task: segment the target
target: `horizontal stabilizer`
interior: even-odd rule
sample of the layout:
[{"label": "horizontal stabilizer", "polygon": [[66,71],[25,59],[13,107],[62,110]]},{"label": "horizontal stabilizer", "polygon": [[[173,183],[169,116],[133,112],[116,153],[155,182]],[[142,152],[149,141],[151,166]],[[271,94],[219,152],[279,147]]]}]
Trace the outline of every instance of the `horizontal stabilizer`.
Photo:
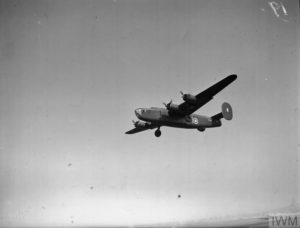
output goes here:
[{"label": "horizontal stabilizer", "polygon": [[219,120],[219,119],[223,118],[223,116],[222,112],[219,113],[211,117],[211,119],[215,120]]}]

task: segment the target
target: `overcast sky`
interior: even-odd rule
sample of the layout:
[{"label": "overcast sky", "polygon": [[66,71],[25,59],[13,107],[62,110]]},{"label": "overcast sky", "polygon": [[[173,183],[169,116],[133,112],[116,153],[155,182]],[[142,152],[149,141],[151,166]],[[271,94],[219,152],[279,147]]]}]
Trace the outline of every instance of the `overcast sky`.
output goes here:
[{"label": "overcast sky", "polygon": [[[230,0],[222,1],[143,1],[116,0],[96,1],[2,1],[0,3],[0,217],[0,226],[27,225],[124,225],[168,223],[176,224],[201,223],[201,220],[264,213],[299,203],[299,185],[297,176],[299,165],[299,143],[297,139],[298,91],[298,70],[297,51],[298,1],[260,1]],[[227,101],[233,106],[234,117],[232,121],[224,121],[221,128],[209,129],[204,132],[161,127],[162,137],[156,138],[152,130],[133,135],[123,134],[133,127],[131,120],[135,119],[134,108],[160,106],[172,98],[175,104],[181,102],[180,90],[196,94],[230,74],[238,74],[237,80],[221,92],[208,104],[195,113],[211,116],[220,111],[222,102]]]}]

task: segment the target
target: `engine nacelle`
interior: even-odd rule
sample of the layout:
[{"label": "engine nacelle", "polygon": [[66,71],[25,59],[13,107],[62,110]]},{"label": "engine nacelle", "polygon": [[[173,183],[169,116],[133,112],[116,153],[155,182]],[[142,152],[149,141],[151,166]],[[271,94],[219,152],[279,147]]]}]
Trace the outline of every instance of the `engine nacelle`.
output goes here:
[{"label": "engine nacelle", "polygon": [[183,100],[191,104],[197,104],[197,98],[194,96],[190,94],[183,94],[183,97],[182,95]]},{"label": "engine nacelle", "polygon": [[179,110],[179,106],[175,104],[172,104],[172,103],[168,105],[167,109],[172,112],[178,112]]},{"label": "engine nacelle", "polygon": [[135,121],[135,125],[134,123],[135,127],[140,128],[144,128],[148,126],[148,123],[139,121],[137,121],[136,123]]}]

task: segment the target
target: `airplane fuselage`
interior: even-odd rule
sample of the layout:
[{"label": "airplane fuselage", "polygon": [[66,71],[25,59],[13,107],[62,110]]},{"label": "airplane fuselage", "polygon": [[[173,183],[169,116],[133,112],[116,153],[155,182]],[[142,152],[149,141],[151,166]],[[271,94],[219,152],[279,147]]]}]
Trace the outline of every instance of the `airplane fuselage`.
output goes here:
[{"label": "airplane fuselage", "polygon": [[139,108],[134,111],[138,119],[143,121],[134,121],[133,119],[134,128],[124,133],[133,134],[147,130],[156,128],[154,133],[156,137],[161,137],[161,132],[160,127],[165,126],[170,127],[192,129],[196,129],[202,132],[207,128],[221,127],[222,123],[220,119],[231,120],[233,116],[232,108],[230,104],[226,102],[223,102],[220,112],[210,117],[196,114],[193,113],[211,100],[213,99],[213,97],[236,79],[238,75],[232,74],[223,79],[196,95],[193,95],[180,92],[184,102],[177,105],[172,102],[164,103],[165,108],[158,108],[154,107],[148,108]]},{"label": "airplane fuselage", "polygon": [[195,129],[203,130],[206,128],[218,127],[222,125],[221,120],[211,119],[213,118],[201,115],[193,114],[185,116],[170,114],[169,110],[168,110],[164,108],[139,108],[135,110],[135,113],[138,118],[139,119],[152,124],[152,125],[159,126],[164,126],[180,128]]}]

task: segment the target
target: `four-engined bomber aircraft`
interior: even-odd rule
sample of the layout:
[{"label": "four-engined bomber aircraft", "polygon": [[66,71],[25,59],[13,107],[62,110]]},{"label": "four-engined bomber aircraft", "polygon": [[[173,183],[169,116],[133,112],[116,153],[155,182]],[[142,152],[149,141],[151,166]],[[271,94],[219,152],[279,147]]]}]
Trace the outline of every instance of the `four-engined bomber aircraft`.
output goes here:
[{"label": "four-engined bomber aircraft", "polygon": [[223,118],[227,120],[231,120],[233,115],[232,113],[232,109],[229,103],[224,102],[222,105],[222,111],[214,116],[209,117],[201,115],[193,114],[195,111],[213,99],[214,95],[215,95],[235,80],[238,76],[233,74],[228,76],[212,86],[200,93],[194,96],[190,94],[185,94],[181,91],[182,98],[184,102],[178,105],[172,103],[172,99],[169,103],[163,105],[167,108],[159,108],[155,107],[147,108],[139,108],[134,111],[138,119],[143,121],[133,121],[135,128],[126,132],[126,134],[132,134],[140,132],[145,130],[158,128],[155,132],[156,138],[161,136],[160,126],[164,126],[191,129],[197,129],[202,132],[207,128],[219,127],[222,125],[221,118]]}]

